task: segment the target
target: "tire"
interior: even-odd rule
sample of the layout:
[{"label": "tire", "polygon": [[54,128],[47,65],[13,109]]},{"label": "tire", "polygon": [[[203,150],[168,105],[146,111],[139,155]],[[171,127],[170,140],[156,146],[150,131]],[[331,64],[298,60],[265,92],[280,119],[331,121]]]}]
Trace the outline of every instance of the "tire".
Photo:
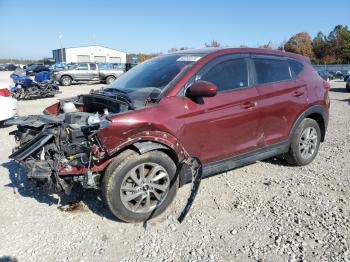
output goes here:
[{"label": "tire", "polygon": [[[176,194],[178,186],[178,180],[176,174],[176,165],[168,155],[160,151],[151,151],[141,155],[131,150],[127,150],[122,153],[110,164],[105,173],[102,183],[102,193],[105,201],[111,212],[118,218],[126,222],[142,222],[159,215],[170,205]],[[155,178],[162,177],[155,182],[144,182],[140,179],[138,171],[140,169],[146,173],[145,179],[147,179],[147,175],[152,175],[152,170],[157,170],[152,177]],[[136,177],[139,184],[131,178],[132,174],[136,174]],[[162,187],[163,191],[153,188],[153,186]],[[156,192],[159,198],[156,200],[156,195],[151,192]],[[147,206],[147,198],[151,204]],[[165,184],[155,184],[163,182]],[[132,188],[132,191],[127,190]]]},{"label": "tire", "polygon": [[[312,119],[307,118],[302,121],[298,127],[294,132],[292,136],[291,143],[289,151],[285,156],[285,158],[289,164],[297,166],[302,166],[311,163],[316,156],[318,152],[320,144],[321,138],[321,131],[319,126],[317,122]],[[307,137],[309,133],[310,137]]]},{"label": "tire", "polygon": [[72,83],[72,78],[69,76],[62,76],[60,80],[60,84],[63,86],[70,86]]},{"label": "tire", "polygon": [[113,76],[108,76],[105,81],[107,85],[111,84],[114,80],[115,81],[116,78]]},{"label": "tire", "polygon": [[350,91],[350,84],[347,84],[346,87],[346,89],[349,93]]}]

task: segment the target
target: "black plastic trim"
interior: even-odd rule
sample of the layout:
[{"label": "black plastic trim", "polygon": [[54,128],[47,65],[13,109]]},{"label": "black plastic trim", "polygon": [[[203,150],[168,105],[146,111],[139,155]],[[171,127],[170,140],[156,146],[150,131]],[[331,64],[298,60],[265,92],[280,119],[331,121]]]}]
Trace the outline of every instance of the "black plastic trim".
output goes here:
[{"label": "black plastic trim", "polygon": [[[207,178],[216,175],[218,175],[223,172],[227,171],[249,164],[275,156],[288,152],[290,143],[289,141],[262,148],[255,151],[223,160],[203,165],[203,178]],[[191,182],[191,174],[185,166],[184,166],[180,172],[180,186],[184,185]]]}]

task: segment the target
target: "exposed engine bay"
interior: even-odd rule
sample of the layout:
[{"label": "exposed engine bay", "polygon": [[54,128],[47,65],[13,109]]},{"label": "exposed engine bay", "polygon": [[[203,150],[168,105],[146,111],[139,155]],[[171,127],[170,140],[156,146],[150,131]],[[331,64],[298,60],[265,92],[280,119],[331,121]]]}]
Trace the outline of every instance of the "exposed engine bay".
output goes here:
[{"label": "exposed engine bay", "polygon": [[99,164],[103,165],[106,163],[101,164],[105,154],[96,135],[100,130],[108,126],[110,122],[108,118],[109,115],[127,111],[132,109],[132,104],[124,97],[118,98],[103,94],[97,93],[93,93],[68,99],[54,105],[56,111],[54,115],[39,115],[23,117],[8,121],[7,124],[13,125],[17,125],[17,129],[9,134],[16,136],[15,139],[18,145],[14,150],[10,157],[18,162],[27,169],[29,178],[35,180],[49,192],[55,193],[63,191],[69,193],[73,182],[78,182],[87,188],[98,188],[100,179]]}]

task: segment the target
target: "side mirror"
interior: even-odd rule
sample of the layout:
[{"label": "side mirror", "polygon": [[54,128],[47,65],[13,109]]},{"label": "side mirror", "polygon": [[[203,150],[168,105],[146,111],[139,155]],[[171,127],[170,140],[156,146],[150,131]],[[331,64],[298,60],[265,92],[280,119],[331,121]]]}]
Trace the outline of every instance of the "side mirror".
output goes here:
[{"label": "side mirror", "polygon": [[216,85],[212,83],[207,81],[200,80],[191,84],[190,86],[186,91],[186,96],[190,98],[207,97],[212,97],[216,95],[217,93],[217,89]]}]

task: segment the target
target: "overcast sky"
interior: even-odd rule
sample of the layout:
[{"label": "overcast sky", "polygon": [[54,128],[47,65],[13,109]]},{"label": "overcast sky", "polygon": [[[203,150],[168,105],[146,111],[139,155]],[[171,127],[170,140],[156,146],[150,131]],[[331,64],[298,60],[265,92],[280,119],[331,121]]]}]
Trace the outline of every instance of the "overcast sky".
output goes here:
[{"label": "overcast sky", "polygon": [[59,47],[59,33],[63,33],[63,47],[72,47],[96,44],[129,52],[165,52],[173,47],[184,47],[197,48],[214,39],[226,46],[237,46],[242,45],[255,46],[271,42],[276,46],[297,32],[306,31],[313,37],[320,31],[328,34],[337,24],[350,25],[350,0],[324,1],[291,0],[261,1],[256,0],[234,1],[177,0],[167,1],[163,0],[147,1],[138,0],[130,1],[114,1],[98,0],[94,1],[80,0],[63,0],[59,1],[45,0],[32,1],[28,0],[0,0],[0,58],[39,58],[52,56],[51,50]]}]

